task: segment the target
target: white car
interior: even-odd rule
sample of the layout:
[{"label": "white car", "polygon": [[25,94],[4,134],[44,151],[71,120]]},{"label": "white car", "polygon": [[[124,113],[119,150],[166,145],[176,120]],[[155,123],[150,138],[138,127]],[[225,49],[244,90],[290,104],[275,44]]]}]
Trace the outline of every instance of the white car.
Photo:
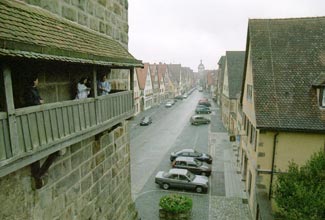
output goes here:
[{"label": "white car", "polygon": [[165,107],[172,107],[175,103],[175,101],[173,100],[168,100],[165,105]]}]

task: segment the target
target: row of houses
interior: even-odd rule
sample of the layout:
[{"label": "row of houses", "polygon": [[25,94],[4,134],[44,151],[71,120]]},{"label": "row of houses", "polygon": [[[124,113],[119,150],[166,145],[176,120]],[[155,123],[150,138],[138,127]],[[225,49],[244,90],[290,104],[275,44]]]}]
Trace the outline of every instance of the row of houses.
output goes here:
[{"label": "row of houses", "polygon": [[276,205],[273,199],[273,192],[277,174],[286,172],[290,161],[302,165],[309,159],[313,153],[325,150],[325,33],[324,29],[325,17],[315,17],[311,18],[275,19],[250,19],[248,25],[246,51],[227,51],[225,55],[220,58],[218,64],[218,71],[215,78],[216,84],[214,90],[214,97],[221,108],[222,121],[230,135],[236,136],[236,143],[238,147],[238,165],[249,200],[249,205],[253,219],[272,219]]},{"label": "row of houses", "polygon": [[154,64],[144,63],[144,68],[136,68],[136,77],[134,77],[134,85],[135,115],[142,111],[144,111],[158,105],[166,100],[186,93],[195,86],[196,80],[194,72],[188,67],[182,67],[181,64],[163,64],[165,63]]}]

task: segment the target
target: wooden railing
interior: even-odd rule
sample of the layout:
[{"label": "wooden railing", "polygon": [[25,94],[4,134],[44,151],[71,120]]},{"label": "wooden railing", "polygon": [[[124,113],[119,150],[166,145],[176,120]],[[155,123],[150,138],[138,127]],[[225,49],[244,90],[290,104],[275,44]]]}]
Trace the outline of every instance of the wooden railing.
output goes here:
[{"label": "wooden railing", "polygon": [[[134,108],[132,91],[125,91],[98,97],[79,100],[74,100],[29,107],[16,110],[14,118],[15,126],[9,127],[8,113],[0,112],[0,168],[5,165],[30,154],[34,156],[36,152],[62,144],[64,142],[73,138],[79,138],[90,131],[95,132],[99,127],[127,119],[133,115]],[[9,130],[14,128],[16,130]],[[11,133],[16,135],[9,135]],[[18,146],[11,146],[15,144]],[[14,148],[19,150],[12,150]]]}]

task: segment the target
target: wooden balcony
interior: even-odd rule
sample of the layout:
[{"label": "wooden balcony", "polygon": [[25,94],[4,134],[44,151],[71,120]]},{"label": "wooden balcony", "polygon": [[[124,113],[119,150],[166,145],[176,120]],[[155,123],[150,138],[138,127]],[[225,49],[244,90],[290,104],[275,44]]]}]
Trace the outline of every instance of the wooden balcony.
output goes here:
[{"label": "wooden balcony", "polygon": [[15,110],[13,115],[9,115],[5,112],[0,112],[0,177],[34,162],[48,155],[57,151],[103,131],[129,118],[134,115],[133,96],[133,91],[125,91],[103,96],[81,100],[74,100],[29,107]]}]

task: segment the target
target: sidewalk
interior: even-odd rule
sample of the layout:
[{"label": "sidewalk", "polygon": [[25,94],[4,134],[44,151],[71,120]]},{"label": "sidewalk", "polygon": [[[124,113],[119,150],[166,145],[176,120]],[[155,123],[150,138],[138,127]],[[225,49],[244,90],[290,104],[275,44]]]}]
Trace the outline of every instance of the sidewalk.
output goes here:
[{"label": "sidewalk", "polygon": [[229,137],[227,132],[223,126],[219,115],[220,113],[218,107],[215,107],[215,115],[212,117],[214,121],[211,126],[209,136],[209,145],[210,153],[214,160],[212,169],[213,173],[211,182],[214,183],[210,189],[209,214],[209,220],[251,220],[250,213],[247,202],[247,197],[244,191],[244,182],[241,181],[241,177],[237,172],[235,150],[232,143],[229,141]]}]

